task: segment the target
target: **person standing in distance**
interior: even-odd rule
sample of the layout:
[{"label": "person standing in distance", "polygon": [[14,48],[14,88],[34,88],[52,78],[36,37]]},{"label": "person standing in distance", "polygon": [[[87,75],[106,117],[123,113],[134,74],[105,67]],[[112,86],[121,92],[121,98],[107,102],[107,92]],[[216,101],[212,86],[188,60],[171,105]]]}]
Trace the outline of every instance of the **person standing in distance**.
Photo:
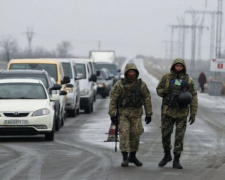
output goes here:
[{"label": "person standing in distance", "polygon": [[201,89],[201,92],[204,93],[204,85],[205,85],[207,81],[206,76],[204,72],[201,72],[198,79],[198,82]]},{"label": "person standing in distance", "polygon": [[183,149],[183,145],[184,137],[186,129],[187,119],[190,110],[190,115],[189,120],[190,124],[194,124],[198,105],[197,92],[195,88],[194,82],[192,78],[186,73],[186,68],[185,61],[180,58],[176,58],[173,62],[169,73],[163,76],[156,89],[158,96],[163,97],[162,102],[161,115],[162,115],[161,119],[161,123],[162,143],[165,155],[164,155],[163,159],[159,162],[158,166],[162,167],[172,160],[171,152],[170,151],[172,147],[171,144],[171,135],[173,132],[174,124],[176,128],[175,133],[175,139],[173,152],[174,156],[173,164],[173,168],[178,169],[184,169],[181,165],[179,160]]},{"label": "person standing in distance", "polygon": [[[143,114],[143,110],[142,106],[144,106],[146,116],[145,119],[146,124],[149,124],[151,121],[152,112],[151,97],[150,92],[145,82],[140,79],[138,79],[139,73],[138,69],[134,63],[127,63],[125,69],[124,74],[124,78],[116,82],[111,92],[110,97],[109,110],[108,114],[111,116],[111,120],[114,124],[118,122],[120,142],[120,149],[122,153],[123,159],[121,166],[128,167],[129,163],[133,163],[137,166],[142,166],[142,162],[137,159],[136,154],[139,148],[140,136],[144,131],[141,118]],[[117,108],[118,106],[118,116],[116,116]]]}]

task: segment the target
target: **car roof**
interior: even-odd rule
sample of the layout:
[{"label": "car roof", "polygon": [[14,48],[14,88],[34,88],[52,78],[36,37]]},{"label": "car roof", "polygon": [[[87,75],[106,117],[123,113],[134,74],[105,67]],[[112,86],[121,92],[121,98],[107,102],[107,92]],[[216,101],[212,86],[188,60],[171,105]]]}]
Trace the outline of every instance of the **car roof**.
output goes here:
[{"label": "car roof", "polygon": [[70,59],[76,63],[82,63],[86,64],[90,61],[89,60],[88,58],[84,59],[86,58],[78,59],[79,58],[75,59],[77,58],[74,59]]},{"label": "car roof", "polygon": [[116,63],[104,61],[97,61],[94,63],[99,64],[116,64]]},{"label": "car roof", "polygon": [[16,69],[14,70],[2,70],[1,69],[0,74],[48,74],[47,71],[43,70],[34,70],[26,69],[22,70],[20,69]]},{"label": "car roof", "polygon": [[70,59],[66,58],[56,58],[58,59],[54,59],[60,62],[70,62]]},{"label": "car roof", "polygon": [[43,86],[43,84],[40,80],[34,79],[2,79],[1,78],[0,83],[31,83],[42,84]]},{"label": "car roof", "polygon": [[40,58],[42,59],[14,59],[10,60],[9,64],[10,63],[35,63],[50,64],[57,64],[59,61],[56,59]]}]

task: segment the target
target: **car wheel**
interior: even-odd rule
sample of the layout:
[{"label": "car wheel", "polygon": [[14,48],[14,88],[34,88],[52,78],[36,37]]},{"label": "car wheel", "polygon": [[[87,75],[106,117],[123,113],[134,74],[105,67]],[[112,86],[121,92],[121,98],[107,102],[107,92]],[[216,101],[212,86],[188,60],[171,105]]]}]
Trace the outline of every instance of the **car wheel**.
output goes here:
[{"label": "car wheel", "polygon": [[86,114],[90,114],[91,112],[91,104],[89,104],[89,106],[85,108],[85,112]]},{"label": "car wheel", "polygon": [[55,128],[55,124],[53,124],[53,127],[51,132],[47,133],[45,133],[45,140],[48,141],[53,141],[54,140]]},{"label": "car wheel", "polygon": [[55,116],[54,120],[55,118],[55,130],[58,131],[59,131],[59,130],[61,126],[60,121],[59,117],[60,118],[59,116]]},{"label": "car wheel", "polygon": [[93,112],[93,101],[91,104],[91,112]]},{"label": "car wheel", "polygon": [[62,111],[61,116],[61,126],[64,126],[64,119],[65,121],[64,117],[64,113]]},{"label": "car wheel", "polygon": [[66,111],[66,109],[63,114],[63,118],[65,122],[67,117]]},{"label": "car wheel", "polygon": [[76,113],[78,116],[80,113],[80,108],[76,109],[77,112]]},{"label": "car wheel", "polygon": [[107,97],[107,93],[103,93],[102,96],[102,98],[106,98]]},{"label": "car wheel", "polygon": [[77,113],[76,109],[75,108],[72,110],[67,110],[68,113],[70,117],[76,117]]}]

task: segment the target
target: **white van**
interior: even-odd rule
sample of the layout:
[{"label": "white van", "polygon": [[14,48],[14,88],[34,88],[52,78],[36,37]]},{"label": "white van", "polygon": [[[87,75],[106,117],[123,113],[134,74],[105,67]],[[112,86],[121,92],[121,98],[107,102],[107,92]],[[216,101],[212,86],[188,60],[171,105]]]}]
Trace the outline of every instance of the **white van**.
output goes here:
[{"label": "white van", "polygon": [[74,117],[79,114],[80,106],[80,92],[79,79],[77,76],[77,72],[75,66],[75,62],[70,59],[58,59],[61,63],[63,67],[64,75],[70,77],[70,83],[68,84],[66,84],[67,97],[66,108],[67,114],[68,114],[72,117]]},{"label": "white van", "polygon": [[85,113],[89,113],[93,112],[94,93],[94,91],[93,82],[95,78],[91,73],[91,68],[89,64],[89,60],[84,58],[76,58],[71,60],[74,62],[75,62],[75,66],[78,74],[79,79],[80,91],[80,109],[83,109]]}]

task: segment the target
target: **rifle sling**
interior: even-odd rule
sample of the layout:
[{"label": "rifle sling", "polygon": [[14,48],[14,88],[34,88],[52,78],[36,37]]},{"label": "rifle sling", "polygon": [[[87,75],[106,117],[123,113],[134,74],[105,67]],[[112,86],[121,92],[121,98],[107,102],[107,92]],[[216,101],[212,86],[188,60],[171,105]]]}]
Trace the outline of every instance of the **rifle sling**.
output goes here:
[{"label": "rifle sling", "polygon": [[121,97],[122,97],[133,87],[136,82],[137,81],[133,81],[131,85],[125,90],[123,92]]}]

